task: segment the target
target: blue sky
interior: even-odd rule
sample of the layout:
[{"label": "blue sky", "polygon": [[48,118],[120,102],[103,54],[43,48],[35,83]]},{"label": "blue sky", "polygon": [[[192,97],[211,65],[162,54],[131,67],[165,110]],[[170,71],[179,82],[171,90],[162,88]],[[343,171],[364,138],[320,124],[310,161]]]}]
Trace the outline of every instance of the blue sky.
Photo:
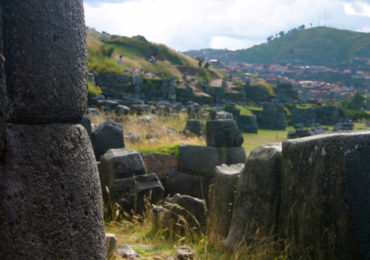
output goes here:
[{"label": "blue sky", "polygon": [[210,48],[216,48],[241,49],[265,42],[267,37],[280,31],[285,31],[303,24],[307,27],[314,26],[327,26],[365,32],[370,32],[370,0],[231,0],[84,0],[86,22],[87,26],[114,34],[127,36],[142,35],[151,41],[165,44],[177,50],[184,51],[193,49]]}]

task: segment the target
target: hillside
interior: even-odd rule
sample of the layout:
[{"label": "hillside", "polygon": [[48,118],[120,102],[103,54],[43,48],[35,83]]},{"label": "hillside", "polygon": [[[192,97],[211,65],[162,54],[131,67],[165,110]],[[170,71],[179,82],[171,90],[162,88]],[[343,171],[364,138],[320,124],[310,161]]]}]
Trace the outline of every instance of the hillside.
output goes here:
[{"label": "hillside", "polygon": [[[186,70],[195,71],[195,76],[203,75],[202,69],[198,69],[198,61],[180,52],[178,52],[162,44],[157,44],[149,42],[142,36],[127,37],[112,35],[105,33],[100,33],[92,29],[87,29],[88,61],[89,72],[94,71],[101,73],[107,73],[124,74],[126,68],[141,69],[154,73],[159,74],[164,77],[173,76],[178,79],[181,79],[183,75],[182,71]],[[222,73],[219,70],[211,69],[208,74],[210,79],[222,77]],[[123,65],[118,64],[119,56],[123,56]],[[155,62],[151,61],[152,58],[155,58]]]},{"label": "hillside", "polygon": [[334,67],[348,64],[352,58],[370,58],[370,33],[363,33],[324,27],[315,27],[290,33],[266,43],[247,49],[234,51],[205,49],[203,50],[186,52],[186,54],[193,56],[203,56],[206,58],[217,58],[227,64],[234,62],[263,63],[278,63],[283,64],[290,63],[300,65],[320,65]]}]

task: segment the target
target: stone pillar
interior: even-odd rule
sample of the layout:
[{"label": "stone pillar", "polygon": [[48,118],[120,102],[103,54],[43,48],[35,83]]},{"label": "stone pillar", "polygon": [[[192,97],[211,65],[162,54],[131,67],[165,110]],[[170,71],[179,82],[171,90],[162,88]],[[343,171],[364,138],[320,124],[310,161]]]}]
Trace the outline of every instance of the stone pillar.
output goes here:
[{"label": "stone pillar", "polygon": [[85,27],[82,0],[3,0],[0,5],[1,11],[1,21],[0,47],[0,65],[0,149],[3,153],[0,163],[0,259],[106,259],[104,235],[103,208],[99,178],[94,155],[88,134],[82,126],[77,124],[82,118],[85,111],[87,98],[87,67]]},{"label": "stone pillar", "polygon": [[238,192],[235,200],[230,228],[225,242],[225,246],[231,249],[238,245],[246,239],[247,244],[253,244],[259,241],[266,241],[266,239],[275,239],[276,235],[279,205],[279,196],[280,192],[279,185],[281,169],[281,144],[270,144],[260,146],[252,151],[246,163],[245,170],[241,173]]},{"label": "stone pillar", "polygon": [[208,236],[211,242],[216,244],[220,242],[226,238],[229,228],[231,221],[233,207],[237,191],[239,179],[240,174],[244,171],[245,163],[240,164],[226,165],[220,165],[215,167],[216,174],[214,179],[214,183],[210,186],[209,197],[209,211],[208,232]]}]

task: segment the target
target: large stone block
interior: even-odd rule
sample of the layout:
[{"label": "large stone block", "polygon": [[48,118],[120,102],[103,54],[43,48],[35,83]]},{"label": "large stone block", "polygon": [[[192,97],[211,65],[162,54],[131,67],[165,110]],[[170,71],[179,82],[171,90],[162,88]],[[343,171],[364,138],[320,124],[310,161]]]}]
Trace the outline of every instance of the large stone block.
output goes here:
[{"label": "large stone block", "polygon": [[179,147],[179,171],[185,173],[197,175],[208,178],[213,178],[215,175],[215,167],[218,165],[225,164],[229,165],[230,164],[245,163],[246,158],[245,151],[243,147],[239,147],[221,148],[206,146],[197,146],[185,145]]},{"label": "large stone block", "polygon": [[261,239],[266,239],[276,234],[279,197],[279,184],[281,169],[281,144],[269,144],[260,146],[252,151],[246,163],[244,172],[241,174],[238,191],[234,206],[230,228],[225,242],[225,246],[231,248],[241,242],[245,238],[249,243]]},{"label": "large stone block", "polygon": [[146,174],[146,170],[141,154],[133,150],[129,149],[121,148],[123,149],[111,149],[106,152],[101,158],[99,167],[99,171],[103,193],[105,195],[105,187],[111,188],[113,183],[116,178],[124,178],[131,177],[134,175],[141,175]]},{"label": "large stone block", "polygon": [[147,208],[151,203],[156,203],[163,199],[163,193],[164,189],[161,182],[156,174],[144,174],[146,175],[131,176],[133,177],[116,179],[113,184],[111,190],[111,197],[113,203],[119,203],[122,208],[128,213],[135,213],[142,214]]},{"label": "large stone block", "polygon": [[241,146],[243,142],[243,138],[240,133],[239,129],[235,121],[231,119],[220,119],[216,120],[211,120],[206,123],[207,131],[207,145],[217,147],[237,147]]},{"label": "large stone block", "polygon": [[97,161],[101,159],[100,158],[104,153],[110,149],[115,148],[123,148],[124,146],[123,129],[121,125],[117,123],[106,120],[101,123],[98,126],[92,133],[92,142]]},{"label": "large stone block", "polygon": [[302,255],[306,255],[313,259],[370,259],[370,253],[370,134],[370,130],[350,133],[321,135],[290,140],[283,142],[283,168],[281,182],[281,199],[279,229],[280,238],[286,240],[289,245],[293,245],[289,253],[294,259]]},{"label": "large stone block", "polygon": [[88,134],[81,125],[62,124],[40,125],[19,125],[7,124],[5,130],[6,145],[4,162],[0,167],[0,259],[106,259],[106,253],[104,237],[103,206],[98,173],[94,156]]},{"label": "large stone block", "polygon": [[86,36],[82,0],[45,0],[41,1],[35,0],[6,0],[1,2],[3,23],[4,52],[6,63],[6,73],[11,116],[9,121],[19,123],[39,123],[72,122],[79,123],[84,113],[87,99],[87,73]]},{"label": "large stone block", "polygon": [[215,242],[219,242],[225,239],[227,235],[231,221],[233,207],[237,190],[239,179],[240,174],[243,172],[245,164],[234,164],[229,166],[225,165],[216,166],[216,175],[213,183],[210,187],[209,198],[209,213],[208,230],[208,234],[210,241]]}]

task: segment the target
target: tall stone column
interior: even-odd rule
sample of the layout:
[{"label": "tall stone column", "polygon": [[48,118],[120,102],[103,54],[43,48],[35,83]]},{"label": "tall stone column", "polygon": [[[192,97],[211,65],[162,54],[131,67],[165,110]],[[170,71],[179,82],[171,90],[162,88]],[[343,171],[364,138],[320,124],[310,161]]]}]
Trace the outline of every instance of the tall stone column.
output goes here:
[{"label": "tall stone column", "polygon": [[103,208],[99,178],[94,155],[88,134],[82,126],[78,125],[85,111],[87,98],[87,67],[85,27],[82,0],[1,0],[0,5],[1,11],[0,58],[0,259],[106,259],[104,235]]}]

